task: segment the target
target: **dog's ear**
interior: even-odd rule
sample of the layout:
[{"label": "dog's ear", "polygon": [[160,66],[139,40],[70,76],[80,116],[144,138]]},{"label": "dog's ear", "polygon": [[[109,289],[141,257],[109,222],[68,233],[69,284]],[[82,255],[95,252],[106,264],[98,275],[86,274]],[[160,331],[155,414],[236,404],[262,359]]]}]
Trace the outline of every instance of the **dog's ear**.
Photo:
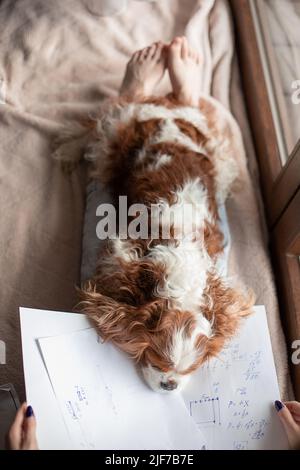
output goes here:
[{"label": "dog's ear", "polygon": [[118,347],[132,357],[135,361],[139,362],[143,357],[145,349],[150,345],[150,337],[149,333],[156,325],[159,320],[163,307],[162,301],[158,299],[142,306],[135,306],[110,297],[101,293],[95,284],[91,280],[80,292],[81,303],[77,307],[87,315],[96,328],[103,340],[110,340]]},{"label": "dog's ear", "polygon": [[97,329],[104,340],[110,340],[138,362],[143,358],[144,352],[150,343],[150,332],[155,329],[167,304],[167,300],[158,298],[155,294],[156,287],[163,275],[163,268],[149,261],[134,261],[126,262],[119,259],[113,272],[102,273],[101,269],[95,277],[86,283],[80,293],[81,301],[79,305],[80,310],[86,313]]},{"label": "dog's ear", "polygon": [[206,347],[205,359],[217,355],[225,344],[237,331],[240,325],[242,319],[253,313],[254,295],[252,291],[243,293],[235,288],[228,286],[226,282],[219,277],[209,276],[206,290],[204,294],[205,304],[203,311],[204,315],[210,322],[212,326],[212,335],[207,342]]}]

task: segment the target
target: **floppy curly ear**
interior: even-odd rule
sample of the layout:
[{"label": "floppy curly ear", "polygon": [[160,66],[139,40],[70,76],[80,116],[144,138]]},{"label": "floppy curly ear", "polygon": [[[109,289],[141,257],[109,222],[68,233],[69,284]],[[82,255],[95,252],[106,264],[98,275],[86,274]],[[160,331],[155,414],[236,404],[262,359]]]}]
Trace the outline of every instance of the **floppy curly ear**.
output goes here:
[{"label": "floppy curly ear", "polygon": [[251,291],[244,293],[235,288],[229,287],[223,279],[211,275],[208,279],[207,287],[204,294],[205,304],[202,310],[206,318],[211,322],[213,334],[207,342],[206,349],[206,358],[216,355],[230,338],[236,333],[241,323],[242,319],[253,313],[252,308],[254,304],[254,293]]},{"label": "floppy curly ear", "polygon": [[96,291],[92,283],[88,283],[80,292],[81,301],[78,305],[79,310],[86,314],[99,333],[99,334],[104,341],[110,340],[123,351],[127,353],[135,360],[139,361],[144,351],[148,347],[149,342],[143,316],[139,312],[137,307],[120,302],[100,293]]}]

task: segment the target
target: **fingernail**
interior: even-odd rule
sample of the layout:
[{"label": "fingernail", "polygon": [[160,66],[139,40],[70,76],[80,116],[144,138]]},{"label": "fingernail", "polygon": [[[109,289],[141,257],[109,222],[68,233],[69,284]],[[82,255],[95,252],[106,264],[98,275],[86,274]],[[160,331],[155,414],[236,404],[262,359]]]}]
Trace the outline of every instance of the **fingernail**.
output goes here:
[{"label": "fingernail", "polygon": [[26,418],[30,418],[30,417],[34,416],[33,408],[30,406],[28,406],[26,410]]},{"label": "fingernail", "polygon": [[284,406],[284,405],[281,401],[277,400],[275,402],[275,407],[277,412],[281,410]]}]

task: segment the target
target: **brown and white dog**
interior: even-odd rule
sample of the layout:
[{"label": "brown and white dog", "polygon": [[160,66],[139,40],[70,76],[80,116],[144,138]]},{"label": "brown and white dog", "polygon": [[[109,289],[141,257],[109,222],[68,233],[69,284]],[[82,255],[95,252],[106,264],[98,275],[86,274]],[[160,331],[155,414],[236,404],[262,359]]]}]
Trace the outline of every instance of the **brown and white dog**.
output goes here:
[{"label": "brown and white dog", "polygon": [[[116,201],[119,195],[127,195],[128,204],[143,204],[150,210],[151,206],[159,206],[164,217],[172,213],[171,234],[167,239],[163,237],[164,222],[149,216],[149,231],[146,239],[118,238],[109,241],[105,252],[100,255],[96,274],[81,290],[82,309],[93,322],[104,340],[110,340],[134,359],[141,367],[146,381],[154,391],[163,392],[180,389],[191,373],[210,357],[217,355],[226,342],[236,331],[242,318],[250,313],[253,302],[252,296],[242,294],[217,273],[215,264],[223,249],[223,237],[218,224],[218,204],[224,202],[237,175],[236,164],[227,138],[218,139],[212,132],[209,121],[209,102],[203,103],[203,109],[179,105],[175,100],[164,98],[149,98],[130,103],[123,99],[108,102],[93,122],[91,133],[78,140],[77,150],[88,144],[87,158],[93,164],[93,177],[107,185]],[[183,216],[185,205],[193,206],[192,220]],[[67,161],[66,148],[62,146],[56,158]],[[155,224],[159,227],[158,237],[152,238],[150,228]]]}]

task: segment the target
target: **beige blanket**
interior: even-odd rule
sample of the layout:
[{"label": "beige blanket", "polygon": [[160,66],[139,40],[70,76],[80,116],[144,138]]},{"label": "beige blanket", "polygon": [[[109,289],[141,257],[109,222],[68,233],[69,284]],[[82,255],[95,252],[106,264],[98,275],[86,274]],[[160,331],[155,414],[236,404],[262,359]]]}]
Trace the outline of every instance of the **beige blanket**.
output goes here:
[{"label": "beige blanket", "polygon": [[[0,4],[0,73],[1,99],[6,102],[0,105],[0,184],[0,257],[1,263],[0,296],[1,300],[0,321],[0,339],[7,343],[7,365],[0,365],[0,382],[12,381],[24,397],[18,305],[49,309],[70,310],[76,301],[75,285],[79,278],[82,222],[85,199],[85,169],[81,167],[67,178],[50,156],[52,142],[63,124],[87,111],[92,111],[99,106],[103,97],[116,95],[127,60],[134,50],[141,48],[156,40],[170,41],[176,34],[186,34],[192,45],[201,51],[203,58],[202,93],[211,94],[228,108],[233,104],[246,140],[248,155],[253,155],[239,84],[235,73],[232,84],[231,66],[233,53],[233,43],[227,3],[222,0],[162,0],[152,3],[129,1],[127,9],[119,16],[101,17],[90,14],[83,1],[3,0]],[[230,260],[230,274],[255,290],[258,303],[266,306],[279,383],[283,399],[290,394],[285,343],[280,323],[274,285],[255,192],[248,171],[245,153],[241,151],[236,157],[240,167],[243,189],[227,203],[232,239],[232,250]],[[170,90],[167,75],[157,92],[162,94]]]}]

